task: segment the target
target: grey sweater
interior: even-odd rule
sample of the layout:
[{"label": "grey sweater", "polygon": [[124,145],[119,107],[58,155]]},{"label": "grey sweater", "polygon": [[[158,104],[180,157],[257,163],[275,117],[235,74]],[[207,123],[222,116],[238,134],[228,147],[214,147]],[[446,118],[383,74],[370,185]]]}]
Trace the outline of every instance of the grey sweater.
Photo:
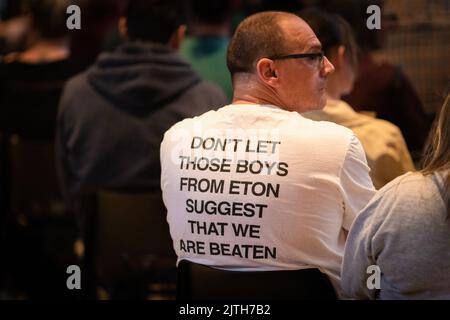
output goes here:
[{"label": "grey sweater", "polygon": [[127,42],[111,53],[103,53],[93,66],[85,72],[71,79],[66,86],[60,102],[58,118],[57,143],[59,170],[66,197],[101,189],[130,191],[159,189],[160,172],[159,149],[164,132],[177,122],[198,115],[226,104],[226,97],[220,89],[201,80],[189,65],[167,46],[154,43]]},{"label": "grey sweater", "polygon": [[[418,173],[409,173],[397,178],[379,191],[355,220],[351,228],[346,245],[342,269],[342,286],[348,297],[362,299],[450,299],[450,221],[447,217],[447,210],[444,199],[445,195],[444,182],[448,171],[433,174],[425,177]],[[380,290],[367,288],[367,279],[375,273],[366,271],[369,265],[377,265],[381,271]]]}]

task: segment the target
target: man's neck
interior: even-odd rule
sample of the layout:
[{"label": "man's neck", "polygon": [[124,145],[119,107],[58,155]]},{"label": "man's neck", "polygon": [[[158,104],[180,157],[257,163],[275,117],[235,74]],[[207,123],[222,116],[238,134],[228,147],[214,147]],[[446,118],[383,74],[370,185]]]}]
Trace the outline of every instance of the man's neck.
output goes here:
[{"label": "man's neck", "polygon": [[243,95],[245,96],[237,96],[233,98],[232,104],[248,104],[267,105],[275,105],[274,103],[265,99],[249,96]]},{"label": "man's neck", "polygon": [[253,97],[249,96],[243,96],[237,97],[239,96],[234,96],[232,102],[232,104],[261,104],[259,100]]}]

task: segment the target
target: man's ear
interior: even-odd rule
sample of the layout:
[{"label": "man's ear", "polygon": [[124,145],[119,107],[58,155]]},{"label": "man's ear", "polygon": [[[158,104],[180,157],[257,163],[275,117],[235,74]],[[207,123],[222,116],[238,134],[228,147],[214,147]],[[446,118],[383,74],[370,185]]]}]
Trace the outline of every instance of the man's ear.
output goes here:
[{"label": "man's ear", "polygon": [[127,39],[128,37],[127,21],[125,17],[121,17],[119,20],[118,25],[119,34],[122,39]]},{"label": "man's ear", "polygon": [[169,41],[169,46],[175,50],[178,50],[180,47],[185,37],[187,27],[183,24],[184,25],[180,25],[177,29],[172,35]]},{"label": "man's ear", "polygon": [[257,73],[259,79],[265,83],[272,87],[274,87],[278,86],[279,82],[279,75],[274,61],[270,59],[266,58],[261,58],[258,62],[256,66],[256,75]]}]

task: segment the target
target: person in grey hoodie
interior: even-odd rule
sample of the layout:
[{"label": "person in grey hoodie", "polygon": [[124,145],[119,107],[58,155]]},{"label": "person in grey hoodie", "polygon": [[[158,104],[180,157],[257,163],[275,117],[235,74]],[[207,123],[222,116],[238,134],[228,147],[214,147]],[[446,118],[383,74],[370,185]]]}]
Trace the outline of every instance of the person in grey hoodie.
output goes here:
[{"label": "person in grey hoodie", "polygon": [[350,298],[367,299],[450,299],[450,130],[450,95],[448,95],[440,113],[435,129],[433,139],[424,162],[424,169],[417,173],[408,173],[392,181],[379,191],[355,220],[352,226],[347,240],[342,268],[342,285],[345,292]]},{"label": "person in grey hoodie", "polygon": [[187,117],[195,116],[224,105],[227,101],[224,93],[218,88],[201,80],[189,65],[179,57],[176,51],[181,44],[185,31],[182,2],[173,0],[157,1],[134,0],[129,2],[125,16],[119,21],[119,29],[125,41],[114,52],[102,54],[93,66],[83,73],[73,78],[67,83],[60,101],[57,123],[57,154],[62,185],[69,203],[81,193],[103,189],[119,191],[144,191],[159,189],[160,171],[159,148],[164,132],[174,124]]}]

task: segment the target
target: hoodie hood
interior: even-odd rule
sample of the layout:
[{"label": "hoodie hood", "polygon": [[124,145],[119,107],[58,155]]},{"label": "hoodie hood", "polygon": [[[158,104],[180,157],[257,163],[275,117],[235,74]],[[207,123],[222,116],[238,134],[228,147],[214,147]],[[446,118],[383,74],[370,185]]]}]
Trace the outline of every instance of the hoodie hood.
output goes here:
[{"label": "hoodie hood", "polygon": [[149,113],[177,98],[182,93],[199,82],[200,78],[194,71],[187,62],[181,59],[177,53],[165,45],[153,43],[133,42],[127,42],[120,46],[113,53],[102,53],[96,63],[87,72],[88,81],[95,91],[106,99],[115,107],[130,113],[140,115]]}]

